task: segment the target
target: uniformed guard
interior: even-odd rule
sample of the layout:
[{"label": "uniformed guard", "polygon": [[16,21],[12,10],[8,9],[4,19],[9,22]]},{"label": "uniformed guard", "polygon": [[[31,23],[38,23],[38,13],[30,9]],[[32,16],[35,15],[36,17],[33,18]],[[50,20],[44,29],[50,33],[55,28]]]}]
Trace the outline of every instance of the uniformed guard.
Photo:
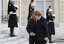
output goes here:
[{"label": "uniformed guard", "polygon": [[18,8],[17,4],[16,6],[15,4],[14,6],[15,0],[9,0],[8,7],[8,17],[9,15],[8,23],[8,27],[10,27],[10,35],[11,37],[15,37],[17,35],[14,35],[14,27],[18,27],[17,21],[17,17],[16,12]]},{"label": "uniformed guard", "polygon": [[31,0],[30,4],[29,5],[29,9],[28,13],[29,11],[28,16],[28,21],[31,16],[31,12],[33,12],[35,8],[34,0]]},{"label": "uniformed guard", "polygon": [[55,28],[54,23],[55,15],[52,15],[52,11],[54,11],[50,8],[52,7],[50,5],[49,8],[48,8],[46,13],[47,17],[48,26],[49,38],[49,43],[53,43],[52,38],[51,34],[52,35],[55,35]]},{"label": "uniformed guard", "polygon": [[46,19],[42,17],[42,14],[38,11],[36,11],[32,13],[32,16],[29,20],[27,25],[27,29],[26,27],[28,34],[29,32],[29,44],[35,44],[33,43],[38,44],[46,44],[46,43],[48,39],[47,24],[47,23]]}]

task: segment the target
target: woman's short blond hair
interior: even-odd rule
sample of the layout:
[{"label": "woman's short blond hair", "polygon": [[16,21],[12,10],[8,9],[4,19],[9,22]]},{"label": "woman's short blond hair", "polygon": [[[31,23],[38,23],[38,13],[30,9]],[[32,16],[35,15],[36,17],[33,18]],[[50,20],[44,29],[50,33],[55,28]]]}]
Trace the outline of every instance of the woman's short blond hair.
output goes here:
[{"label": "woman's short blond hair", "polygon": [[33,14],[37,16],[42,16],[42,15],[40,11],[35,11],[31,14]]}]

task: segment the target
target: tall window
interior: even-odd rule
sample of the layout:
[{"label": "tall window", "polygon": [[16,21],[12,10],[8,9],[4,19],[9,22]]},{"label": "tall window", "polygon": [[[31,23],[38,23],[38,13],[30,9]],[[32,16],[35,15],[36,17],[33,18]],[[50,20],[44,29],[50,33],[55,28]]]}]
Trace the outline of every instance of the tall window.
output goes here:
[{"label": "tall window", "polygon": [[53,0],[37,0],[35,1],[36,5],[36,10],[37,10],[41,11],[42,15],[46,18],[46,11],[47,9],[51,4],[53,11],[54,14],[54,5]]}]

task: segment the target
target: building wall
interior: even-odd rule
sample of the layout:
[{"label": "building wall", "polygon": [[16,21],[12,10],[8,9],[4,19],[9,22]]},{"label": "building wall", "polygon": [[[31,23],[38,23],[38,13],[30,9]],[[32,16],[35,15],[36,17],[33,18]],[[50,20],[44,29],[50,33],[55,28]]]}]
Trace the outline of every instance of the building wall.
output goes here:
[{"label": "building wall", "polygon": [[63,28],[64,29],[63,25],[64,27],[64,0],[59,0],[59,9],[60,21],[60,28]]},{"label": "building wall", "polygon": [[[19,19],[19,24],[23,26],[26,26],[27,23],[27,16],[28,16],[28,6],[30,2],[30,0],[27,1],[27,0],[16,0],[17,1],[17,4],[19,6],[19,9],[18,8],[17,14]],[[59,27],[60,23],[64,22],[64,17],[63,17],[63,14],[64,14],[64,5],[63,4],[64,4],[64,0],[54,0],[54,14],[56,15],[55,24],[56,27]],[[7,2],[8,2],[8,0],[6,1],[6,0],[4,0],[4,14],[7,15],[7,4],[8,4]],[[40,1],[40,0],[39,1]],[[42,0],[41,0],[42,1]],[[6,5],[5,4],[6,4]],[[62,19],[63,18],[63,19]]]},{"label": "building wall", "polygon": [[[27,19],[28,11],[28,6],[30,1],[24,0],[22,0],[21,4],[22,2],[22,10],[21,8],[22,12],[22,18],[20,19],[24,19],[20,21],[22,21],[22,25],[26,25],[27,24],[27,20],[25,19]],[[55,26],[58,27],[59,27],[60,22],[59,18],[60,20],[59,8],[59,0],[54,0],[54,14],[56,15],[55,22]],[[38,0],[41,1],[43,0]],[[24,4],[24,2],[25,2],[25,3]],[[26,8],[26,9],[25,10],[25,8]]]},{"label": "building wall", "polygon": [[[30,2],[30,0],[26,1],[28,0],[16,0],[16,3],[18,6],[19,7],[17,11],[18,21],[19,19],[19,25],[26,26],[27,22],[28,10],[28,6]],[[4,11],[3,15],[5,16],[6,15],[7,17],[7,13],[8,3],[9,0],[4,0],[3,3],[3,13]]]},{"label": "building wall", "polygon": [[54,12],[56,17],[55,20],[55,26],[59,27],[59,21],[60,23],[59,18],[59,0],[54,0]]},{"label": "building wall", "polygon": [[22,0],[21,3],[21,24],[22,26],[26,26],[27,22],[28,11],[28,7],[30,2],[30,0]]}]

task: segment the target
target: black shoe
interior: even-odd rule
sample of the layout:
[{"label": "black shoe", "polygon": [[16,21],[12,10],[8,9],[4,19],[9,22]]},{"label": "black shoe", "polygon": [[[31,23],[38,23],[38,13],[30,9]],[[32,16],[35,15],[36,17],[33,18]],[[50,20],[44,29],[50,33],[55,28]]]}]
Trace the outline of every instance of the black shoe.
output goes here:
[{"label": "black shoe", "polygon": [[10,35],[10,37],[16,37],[16,35]]},{"label": "black shoe", "polygon": [[49,43],[55,43],[53,41],[49,41]]}]

